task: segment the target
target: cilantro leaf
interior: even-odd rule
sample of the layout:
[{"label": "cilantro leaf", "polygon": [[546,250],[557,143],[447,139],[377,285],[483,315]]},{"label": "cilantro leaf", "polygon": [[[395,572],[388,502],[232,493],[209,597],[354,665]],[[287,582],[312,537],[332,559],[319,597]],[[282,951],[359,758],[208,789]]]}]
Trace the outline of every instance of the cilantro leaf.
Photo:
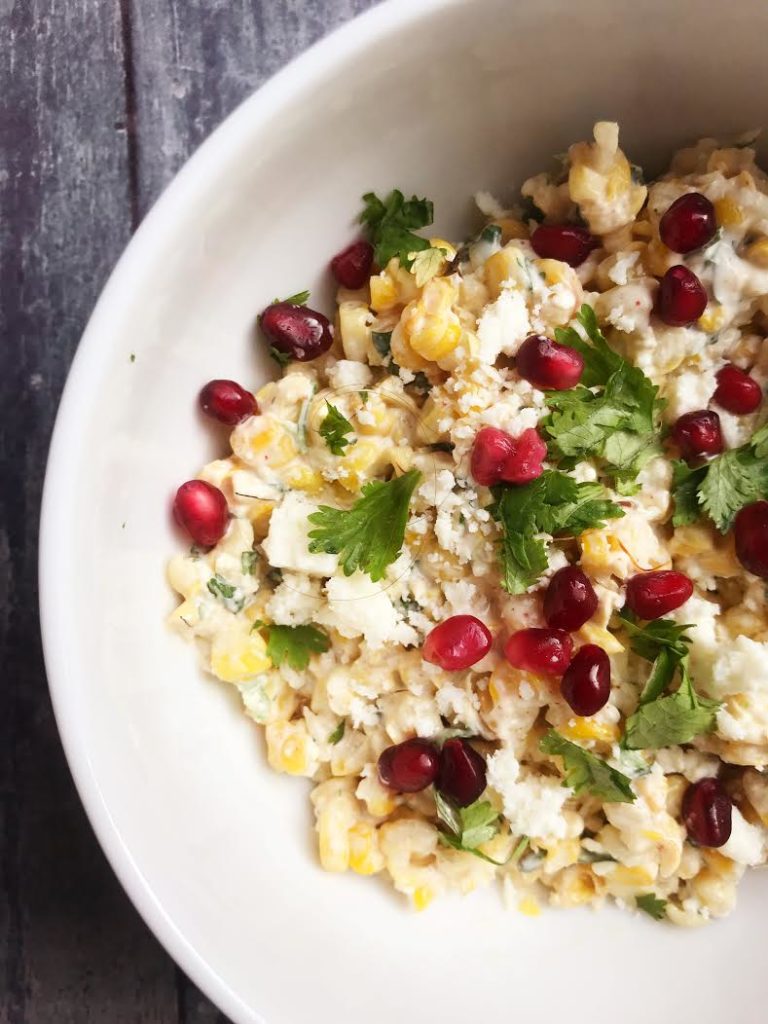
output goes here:
[{"label": "cilantro leaf", "polygon": [[681,663],[682,677],[680,687],[675,693],[640,705],[635,713],[626,720],[624,744],[628,749],[653,749],[690,742],[695,736],[714,731],[716,724],[716,713],[720,706],[720,702],[701,697],[694,690],[686,659]]},{"label": "cilantro leaf", "polygon": [[283,299],[277,299],[273,300],[273,304],[280,303],[285,303],[295,305],[304,305],[310,297],[310,290],[305,290],[298,293],[296,293]]},{"label": "cilantro leaf", "polygon": [[328,411],[319,428],[319,433],[324,439],[327,446],[333,455],[344,455],[344,449],[352,442],[345,436],[354,430],[350,421],[345,418],[331,402],[325,401]]},{"label": "cilantro leaf", "polygon": [[671,619],[658,619],[639,625],[632,613],[623,611],[619,614],[621,624],[628,634],[632,650],[647,661],[654,661],[663,650],[669,650],[679,661],[686,656],[691,639],[686,632],[694,627],[689,624],[679,624]]},{"label": "cilantro leaf", "polygon": [[291,362],[293,357],[271,345],[269,351],[269,355],[280,367],[284,367]]},{"label": "cilantro leaf", "polygon": [[345,575],[349,576],[358,568],[368,573],[374,582],[383,578],[387,566],[396,560],[402,547],[410,500],[415,489],[421,479],[421,473],[414,469],[387,482],[371,481],[363,487],[361,498],[349,509],[343,510],[324,505],[309,516],[309,521],[317,527],[309,532],[309,550],[314,553],[323,552],[338,554]]},{"label": "cilantro leaf", "polygon": [[756,456],[761,459],[768,457],[768,422],[751,437],[750,443]]},{"label": "cilantro leaf", "polygon": [[[698,496],[703,510],[714,522],[720,532],[724,533],[729,529],[736,514],[744,505],[752,503],[768,494],[768,460],[759,457],[750,446],[725,452],[708,464],[706,474],[698,490]],[[762,450],[764,442],[758,441],[758,448]]]},{"label": "cilantro leaf", "polygon": [[635,901],[637,908],[643,911],[657,921],[662,920],[666,918],[666,909],[668,901],[658,897],[654,894],[650,893],[638,896]]},{"label": "cilantro leaf", "polygon": [[457,850],[469,853],[496,866],[503,866],[520,858],[528,843],[528,838],[523,836],[506,861],[496,861],[477,848],[493,838],[500,832],[500,820],[499,815],[488,801],[477,801],[467,807],[457,807],[436,790],[435,796],[438,819],[441,826],[438,836],[440,842]]},{"label": "cilantro leaf", "polygon": [[509,594],[525,593],[539,578],[548,566],[547,545],[541,534],[578,536],[586,529],[603,525],[606,519],[624,516],[623,510],[607,498],[603,486],[596,483],[579,483],[560,471],[546,471],[540,478],[525,485],[493,488],[494,501],[489,510],[501,527],[500,555],[501,585]]},{"label": "cilantro leaf", "polygon": [[408,258],[412,261],[411,270],[415,278],[416,286],[421,287],[432,278],[439,274],[446,262],[446,249],[439,247],[429,247],[418,252],[409,253]]},{"label": "cilantro leaf", "polygon": [[674,512],[672,521],[674,526],[684,526],[695,522],[701,517],[701,511],[699,506],[698,489],[707,473],[707,466],[692,468],[685,462],[681,460],[673,461],[673,477],[672,490],[674,502]]},{"label": "cilantro leaf", "polygon": [[283,625],[270,625],[265,627],[267,634],[267,654],[275,666],[280,667],[285,661],[293,669],[302,670],[307,667],[311,654],[326,652],[330,646],[330,640],[323,631],[312,625],[289,626]]},{"label": "cilantro leaf", "polygon": [[636,798],[631,786],[629,778],[580,746],[568,740],[552,728],[540,741],[539,748],[543,753],[561,756],[564,762],[565,778],[563,785],[571,787],[576,794],[586,791],[606,802],[633,802]]},{"label": "cilantro leaf", "polygon": [[217,573],[207,581],[207,589],[213,596],[219,599],[230,612],[237,613],[241,611],[245,603],[245,597],[237,587],[227,582],[222,576]]},{"label": "cilantro leaf", "polygon": [[254,550],[246,550],[241,553],[241,570],[244,575],[256,575],[255,571],[260,559],[258,552]]},{"label": "cilantro leaf", "polygon": [[375,261],[383,269],[393,257],[397,256],[402,266],[410,268],[412,260],[410,254],[430,248],[427,240],[413,233],[413,229],[425,227],[433,222],[433,204],[427,199],[414,196],[406,201],[402,192],[396,189],[392,191],[386,199],[382,200],[373,193],[368,193],[363,196],[364,208],[359,221],[366,227],[369,238],[375,248]]},{"label": "cilantro leaf", "polygon": [[581,380],[582,385],[587,388],[606,385],[611,376],[620,369],[623,362],[621,356],[610,348],[600,330],[593,308],[585,303],[580,309],[577,319],[587,335],[589,341],[585,341],[580,333],[574,328],[557,328],[555,333],[556,341],[577,350],[584,359],[584,369]]},{"label": "cilantro leaf", "polygon": [[337,727],[328,735],[328,742],[333,745],[338,744],[343,738],[345,733],[346,723],[346,719],[341,719]]}]

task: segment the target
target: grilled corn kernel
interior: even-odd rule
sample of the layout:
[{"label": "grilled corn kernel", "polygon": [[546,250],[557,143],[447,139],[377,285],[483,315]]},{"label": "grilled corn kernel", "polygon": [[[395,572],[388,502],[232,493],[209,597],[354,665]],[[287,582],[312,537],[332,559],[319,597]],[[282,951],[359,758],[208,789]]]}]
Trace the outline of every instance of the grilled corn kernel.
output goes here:
[{"label": "grilled corn kernel", "polygon": [[561,733],[571,739],[576,740],[594,740],[602,743],[609,744],[619,741],[619,728],[615,723],[598,722],[591,719],[577,716],[569,720],[565,726],[560,728]]},{"label": "grilled corn kernel", "polygon": [[211,646],[211,672],[222,681],[236,683],[244,682],[271,668],[271,661],[266,652],[266,643],[259,633],[250,631],[251,627],[247,622],[233,624],[230,628],[216,633]]},{"label": "grilled corn kernel", "polygon": [[357,492],[364,481],[377,474],[388,463],[387,450],[374,439],[358,441],[347,449],[346,453],[339,461],[338,465],[339,481],[345,489],[353,493]]},{"label": "grilled corn kernel", "polygon": [[377,835],[374,826],[368,823],[360,822],[349,831],[349,848],[350,852],[349,865],[354,872],[363,875],[371,875],[376,873],[384,867],[384,859],[378,847]]},{"label": "grilled corn kernel", "polygon": [[735,227],[741,224],[744,218],[741,207],[728,197],[725,197],[714,202],[717,224],[726,228]]},{"label": "grilled corn kernel", "polygon": [[768,238],[760,238],[749,246],[746,253],[749,260],[757,266],[763,269],[768,268]]},{"label": "grilled corn kernel", "polygon": [[718,305],[709,305],[697,322],[699,327],[704,331],[708,333],[715,333],[721,329],[725,321],[726,316],[724,308]]},{"label": "grilled corn kernel", "polygon": [[601,647],[609,654],[617,654],[623,651],[624,647],[616,637],[606,629],[595,624],[588,622],[581,627],[578,632],[578,636],[584,643],[595,644]]},{"label": "grilled corn kernel", "polygon": [[514,246],[504,248],[493,254],[487,259],[484,265],[486,286],[492,299],[497,299],[501,293],[504,283],[510,280],[517,281],[521,270],[521,265],[524,261],[521,251]]},{"label": "grilled corn kernel", "polygon": [[350,846],[348,829],[341,818],[330,808],[318,815],[317,825],[319,854],[321,865],[324,870],[331,872],[344,872],[350,867]]},{"label": "grilled corn kernel", "polygon": [[253,500],[248,506],[246,510],[246,514],[254,530],[254,537],[260,540],[265,538],[268,532],[271,515],[276,503],[271,501],[263,500]]},{"label": "grilled corn kernel", "polygon": [[265,728],[268,762],[275,771],[288,773],[292,775],[313,776],[316,765],[316,756],[315,745],[307,730],[304,720],[294,722],[276,721],[269,723]]},{"label": "grilled corn kernel", "polygon": [[197,602],[190,599],[186,599],[170,615],[168,621],[169,625],[183,630],[189,628],[193,628],[200,622],[200,617]]},{"label": "grilled corn kernel", "polygon": [[378,275],[374,275],[370,280],[371,306],[377,313],[393,308],[398,302],[398,294],[395,282],[386,269]]},{"label": "grilled corn kernel", "polygon": [[273,468],[279,468],[297,456],[297,449],[293,438],[281,425],[274,422],[265,417],[253,417],[248,446],[251,456],[261,458]]},{"label": "grilled corn kernel", "polygon": [[430,887],[426,886],[419,886],[414,891],[412,895],[412,901],[414,909],[420,912],[426,909],[430,904],[434,897],[434,893]]},{"label": "grilled corn kernel", "polygon": [[458,295],[457,287],[447,278],[432,278],[424,287],[421,299],[408,304],[403,314],[402,325],[405,339],[416,354],[427,360],[438,360],[452,352],[458,346],[461,335],[461,328],[458,318],[451,308]]},{"label": "grilled corn kernel", "polygon": [[503,245],[512,240],[528,239],[529,235],[529,231],[527,225],[521,221],[514,218],[500,218],[491,222],[500,226],[502,234],[501,239]]},{"label": "grilled corn kernel", "polygon": [[366,303],[355,301],[345,301],[338,306],[338,314],[339,332],[345,356],[347,359],[365,362],[371,347],[371,330],[372,316]]},{"label": "grilled corn kernel", "polygon": [[372,435],[387,436],[392,433],[395,423],[394,413],[380,400],[373,397],[361,411],[362,415],[358,415],[356,429],[360,435]]},{"label": "grilled corn kernel", "polygon": [[291,488],[302,490],[310,494],[318,494],[323,488],[325,483],[321,474],[305,465],[301,465],[291,471],[287,476],[286,481]]}]

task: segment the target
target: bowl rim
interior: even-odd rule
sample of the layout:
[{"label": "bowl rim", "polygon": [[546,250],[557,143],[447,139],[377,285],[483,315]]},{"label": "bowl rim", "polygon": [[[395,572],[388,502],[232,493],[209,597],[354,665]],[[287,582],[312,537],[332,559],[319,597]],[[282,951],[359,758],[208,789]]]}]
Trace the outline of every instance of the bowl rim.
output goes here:
[{"label": "bowl rim", "polygon": [[377,5],[345,22],[291,60],[234,109],[189,158],[154,203],[113,268],[101,292],[77,348],[63,390],[49,446],[41,506],[38,565],[39,609],[45,670],[57,728],[80,801],[107,860],[135,908],[164,949],[207,997],[237,1024],[268,1024],[255,1008],[246,1004],[182,933],[139,865],[112,817],[90,758],[86,731],[74,689],[68,683],[75,664],[80,669],[77,646],[58,617],[58,609],[66,605],[66,574],[60,570],[68,549],[58,542],[76,501],[71,489],[71,467],[78,453],[88,407],[79,397],[94,386],[107,364],[111,350],[101,336],[111,332],[115,308],[129,293],[144,264],[144,254],[163,240],[196,199],[214,185],[221,168],[254,133],[258,133],[279,112],[332,73],[338,63],[355,56],[381,38],[448,7],[460,6],[465,0],[422,0],[417,6],[410,0],[381,0]]}]

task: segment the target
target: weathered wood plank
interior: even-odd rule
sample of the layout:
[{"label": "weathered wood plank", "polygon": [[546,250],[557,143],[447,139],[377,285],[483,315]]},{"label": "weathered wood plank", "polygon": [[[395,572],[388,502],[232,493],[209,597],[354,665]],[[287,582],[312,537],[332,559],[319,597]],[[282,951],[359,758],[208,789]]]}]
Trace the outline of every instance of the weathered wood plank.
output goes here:
[{"label": "weathered wood plank", "polygon": [[173,174],[221,120],[247,96],[288,61],[336,26],[374,5],[377,0],[161,0],[134,0],[133,29],[135,64],[136,114],[139,139],[138,162],[139,208],[144,214]]},{"label": "weathered wood plank", "polygon": [[36,546],[38,510],[47,446],[59,392],[82,329],[110,267],[129,238],[131,223],[125,118],[122,26],[119,3],[101,0],[0,0],[0,233],[0,334],[4,342],[0,397],[4,427],[0,435],[0,663],[4,668],[0,700],[0,1020],[5,1024],[171,1024],[177,1019],[174,969],[136,915],[107,866],[82,812],[63,759],[48,700],[37,627]]}]

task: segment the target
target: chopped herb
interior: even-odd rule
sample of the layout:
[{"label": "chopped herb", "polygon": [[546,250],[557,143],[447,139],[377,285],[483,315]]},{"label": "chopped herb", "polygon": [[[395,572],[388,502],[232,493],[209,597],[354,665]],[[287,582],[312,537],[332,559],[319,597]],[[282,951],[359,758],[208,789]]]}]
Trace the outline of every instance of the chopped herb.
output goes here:
[{"label": "chopped herb", "polygon": [[438,452],[442,452],[450,454],[455,450],[455,444],[448,442],[437,442],[427,446],[429,450],[436,453]]},{"label": "chopped herb", "polygon": [[396,560],[402,548],[410,500],[415,489],[421,479],[421,473],[414,469],[387,482],[371,481],[363,487],[362,496],[350,509],[344,510],[323,505],[309,516],[309,521],[316,526],[309,533],[309,550],[314,553],[323,552],[338,554],[345,575],[351,575],[357,568],[367,572],[374,582],[383,578],[387,566]]},{"label": "chopped herb", "polygon": [[502,235],[502,228],[496,224],[488,224],[481,232],[479,237],[481,241],[491,244],[496,244],[500,242]]},{"label": "chopped herb", "polygon": [[562,756],[565,769],[565,778],[563,785],[573,788],[576,794],[586,791],[605,802],[633,802],[636,798],[629,779],[604,761],[564,737],[554,730],[550,729],[540,742],[539,749],[544,753]]},{"label": "chopped herb", "polygon": [[489,509],[501,528],[500,556],[503,588],[512,594],[524,593],[537,581],[548,566],[546,543],[541,534],[578,536],[587,529],[603,526],[607,519],[623,517],[624,511],[608,498],[604,488],[599,483],[577,483],[574,479],[559,471],[546,471],[540,478],[528,484],[512,487],[492,488],[495,501]]},{"label": "chopped herb", "polygon": [[343,455],[345,448],[352,443],[346,435],[354,431],[353,425],[330,402],[326,401],[327,413],[320,426],[319,431],[331,453],[338,456]]},{"label": "chopped herb", "polygon": [[650,893],[636,897],[636,907],[650,916],[655,920],[658,921],[666,918],[667,901],[656,896],[655,894]]},{"label": "chopped herb", "polygon": [[295,305],[304,305],[310,297],[310,290],[305,290],[298,293],[296,293],[283,299],[274,299],[272,304],[285,303]]},{"label": "chopped herb", "polygon": [[694,689],[686,658],[680,663],[682,678],[679,689],[675,693],[643,703],[626,721],[623,745],[629,749],[656,749],[690,742],[695,736],[712,732],[716,726],[716,715],[721,703],[698,695]]},{"label": "chopped herb", "polygon": [[330,646],[330,640],[324,632],[312,625],[287,626],[283,625],[270,625],[265,627],[267,634],[267,654],[277,668],[285,662],[294,670],[302,670],[307,667],[311,654],[326,652]]},{"label": "chopped herb", "polygon": [[218,598],[229,610],[236,613],[242,610],[245,602],[245,597],[239,592],[237,587],[228,583],[220,574],[216,574],[207,581],[207,589],[213,596]]},{"label": "chopped herb", "polygon": [[673,526],[680,526],[690,525],[699,519],[701,515],[698,497],[698,489],[707,473],[707,466],[692,468],[685,462],[681,460],[672,462],[673,470],[673,476],[672,491],[674,503]]},{"label": "chopped herb", "polygon": [[358,394],[361,401],[363,405],[367,404],[369,399],[369,395],[367,391],[360,391]]},{"label": "chopped herb", "polygon": [[292,357],[290,355],[279,350],[273,346],[270,346],[269,350],[269,354],[274,361],[278,363],[281,367],[284,367],[292,361]]},{"label": "chopped herb", "polygon": [[241,567],[244,575],[256,575],[256,568],[260,560],[259,554],[254,550],[246,550],[241,553]]},{"label": "chopped herb", "polygon": [[427,393],[431,387],[429,380],[425,374],[421,371],[417,371],[414,376],[413,380],[408,383],[404,386],[412,388],[416,391],[422,393]]},{"label": "chopped herb", "polygon": [[428,199],[420,199],[414,196],[408,201],[399,190],[393,190],[384,201],[371,192],[363,196],[364,208],[359,221],[365,226],[370,240],[374,244],[375,260],[379,267],[384,268],[393,257],[398,257],[401,265],[409,269],[412,261],[411,254],[430,248],[427,240],[413,233],[413,229],[418,229],[433,223],[433,205]]},{"label": "chopped herb", "polygon": [[129,357],[129,359],[131,363],[135,363],[136,359],[136,355],[135,353],[131,353]]},{"label": "chopped herb", "polygon": [[620,624],[628,633],[632,650],[647,661],[654,661],[662,651],[669,650],[679,661],[686,656],[691,639],[686,632],[694,627],[689,624],[679,624],[671,619],[658,619],[639,625],[632,613],[623,611],[620,616]]},{"label": "chopped herb", "polygon": [[383,357],[389,356],[391,351],[391,343],[392,331],[386,332],[372,331],[371,335],[373,344],[377,352]]},{"label": "chopped herb", "polygon": [[499,815],[488,801],[477,801],[469,806],[461,808],[456,806],[436,791],[435,796],[439,823],[442,827],[439,833],[440,842],[457,850],[469,853],[497,866],[502,866],[520,858],[528,843],[527,837],[523,837],[506,861],[496,861],[477,848],[492,839],[499,833],[500,827]]},{"label": "chopped herb", "polygon": [[328,742],[333,745],[338,744],[345,735],[346,719],[341,719],[336,728],[328,735]]}]

